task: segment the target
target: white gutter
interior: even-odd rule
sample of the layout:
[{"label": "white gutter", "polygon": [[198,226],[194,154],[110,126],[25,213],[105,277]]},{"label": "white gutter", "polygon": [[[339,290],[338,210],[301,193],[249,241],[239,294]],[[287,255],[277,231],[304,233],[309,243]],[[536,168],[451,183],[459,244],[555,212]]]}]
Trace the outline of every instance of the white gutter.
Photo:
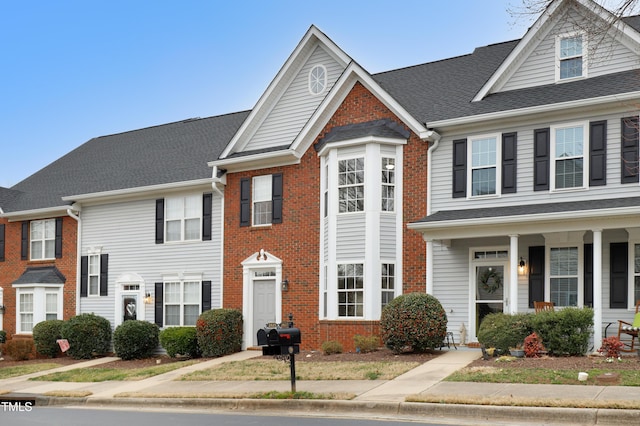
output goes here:
[{"label": "white gutter", "polygon": [[218,188],[217,184],[222,183],[221,179],[217,177],[218,171],[218,167],[214,165],[212,175],[213,178],[212,187],[216,193],[220,196],[220,210],[221,208],[220,223],[216,226],[219,226],[220,232],[220,250],[221,258],[219,259],[220,263],[219,283],[220,287],[220,304],[224,299],[224,287],[223,283],[224,271],[224,225],[225,221],[224,216],[224,205],[225,200],[223,192]]},{"label": "white gutter", "polygon": [[64,205],[62,206],[51,207],[45,208],[11,212],[5,213],[0,213],[0,217],[8,219],[11,222],[30,219],[34,218],[51,217],[57,217],[65,215],[69,205]]},{"label": "white gutter", "polygon": [[189,181],[176,182],[164,184],[153,185],[116,190],[74,195],[61,197],[63,201],[86,201],[103,198],[106,199],[133,196],[143,193],[147,195],[154,192],[162,192],[179,189],[192,186],[203,185],[207,185],[211,183],[210,177],[205,179],[201,179]]},{"label": "white gutter", "polygon": [[82,223],[79,215],[74,213],[72,209],[73,208],[79,213],[79,210],[75,205],[71,208],[67,208],[67,215],[77,221],[77,237],[76,272],[76,306],[75,308],[76,312],[76,316],[80,314],[80,276],[81,272],[80,269],[81,261],[80,263],[82,246],[81,248]]},{"label": "white gutter", "polygon": [[432,182],[432,178],[431,180],[432,172],[432,156],[434,151],[438,148],[441,137],[437,132],[431,130],[427,138],[433,138],[433,144],[429,147],[428,151],[427,164],[427,210],[427,216],[431,215],[431,204]]}]

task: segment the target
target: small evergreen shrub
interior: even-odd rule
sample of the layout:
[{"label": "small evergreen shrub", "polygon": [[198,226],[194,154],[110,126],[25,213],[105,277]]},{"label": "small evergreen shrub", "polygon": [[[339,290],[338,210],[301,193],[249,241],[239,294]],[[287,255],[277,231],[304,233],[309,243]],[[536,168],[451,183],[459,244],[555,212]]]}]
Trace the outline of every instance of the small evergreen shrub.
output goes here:
[{"label": "small evergreen shrub", "polygon": [[32,333],[35,346],[37,352],[42,355],[54,358],[61,353],[57,340],[62,338],[61,330],[64,321],[55,319],[57,320],[48,320],[37,323],[33,328]]},{"label": "small evergreen shrub", "polygon": [[343,347],[341,343],[337,341],[326,341],[321,344],[321,349],[324,355],[328,355],[337,354],[343,353]]},{"label": "small evergreen shrub", "polygon": [[108,320],[94,314],[80,314],[65,321],[62,327],[62,337],[68,340],[70,347],[67,351],[68,355],[75,359],[89,359],[96,356],[104,355],[110,351],[112,333],[111,326]]},{"label": "small evergreen shrub", "polygon": [[560,310],[545,312],[541,312],[532,316],[532,324],[533,328],[541,338],[550,355],[571,356],[580,356],[585,355],[588,349],[593,326],[593,310],[590,308],[576,308],[568,307]]},{"label": "small evergreen shrub", "polygon": [[136,320],[127,320],[117,327],[113,334],[113,344],[116,355],[125,360],[150,358],[158,347],[159,341],[159,329],[157,325],[148,321]]},{"label": "small evergreen shrub", "polygon": [[6,331],[2,330],[0,330],[0,344],[5,343],[6,341]]},{"label": "small evergreen shrub", "polygon": [[384,344],[395,353],[399,353],[408,349],[418,353],[441,346],[446,335],[447,323],[446,313],[439,301],[434,296],[424,293],[411,293],[394,298],[382,311],[381,320],[381,338]]},{"label": "small evergreen shrub", "polygon": [[34,357],[35,353],[35,347],[33,339],[29,338],[14,338],[7,341],[3,344],[3,349],[4,353],[11,357],[14,361],[21,361],[30,359]]},{"label": "small evergreen shrub", "polygon": [[242,313],[235,309],[230,309],[225,308],[210,310],[203,312],[199,317],[196,323],[196,333],[198,345],[203,356],[208,357],[217,357],[227,355],[241,350],[243,331],[243,326]]},{"label": "small evergreen shrub", "polygon": [[377,351],[380,345],[380,339],[376,336],[370,336],[354,335],[354,343],[357,351],[364,353],[372,352]]},{"label": "small evergreen shrub", "polygon": [[511,315],[503,313],[492,313],[485,316],[480,324],[477,337],[479,342],[487,348],[494,348],[501,354],[509,354],[509,348],[517,347],[522,345],[526,337],[533,332],[532,321],[533,314],[525,313]]},{"label": "small evergreen shrub", "polygon": [[195,358],[200,356],[200,351],[198,345],[197,336],[195,327],[170,327],[161,331],[159,337],[161,346],[165,349],[168,355],[173,358],[179,355],[185,356],[191,358]]}]

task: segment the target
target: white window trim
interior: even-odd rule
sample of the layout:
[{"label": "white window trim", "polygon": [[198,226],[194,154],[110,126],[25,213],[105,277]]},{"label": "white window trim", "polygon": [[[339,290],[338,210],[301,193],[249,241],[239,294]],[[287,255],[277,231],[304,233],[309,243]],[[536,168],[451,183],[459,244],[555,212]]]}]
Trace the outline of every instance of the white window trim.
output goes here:
[{"label": "white window trim", "polygon": [[640,275],[635,273],[635,245],[640,245],[640,228],[627,228],[628,236],[628,268],[627,266],[628,274],[628,295],[627,299],[628,303],[627,309],[630,311],[634,311],[636,301],[634,288],[635,286],[635,277]]},{"label": "white window trim", "polygon": [[[326,91],[328,86],[328,76],[327,69],[323,64],[318,64],[311,67],[309,71],[308,78],[308,90],[311,95],[315,96],[320,95]],[[322,69],[324,77],[323,87],[319,91],[315,92],[312,87],[313,81],[314,83],[312,74],[316,68]]]},{"label": "white window trim", "polygon": [[[164,221],[163,225],[164,233],[164,244],[173,244],[188,243],[202,241],[202,225],[203,221],[202,212],[202,202],[203,194],[199,193],[195,194],[185,194],[177,196],[171,196],[165,197],[164,210]],[[171,199],[182,199],[183,205],[183,211],[180,219],[168,219],[168,205],[167,200]],[[195,219],[199,218],[199,224],[198,228],[200,237],[192,239],[185,239],[185,221],[188,219]],[[199,207],[197,216],[189,217],[185,217],[184,211],[185,199],[191,197],[199,197]],[[167,225],[169,221],[176,221],[180,220],[180,239],[176,240],[168,240],[168,232]]]},{"label": "white window trim", "polygon": [[[251,179],[251,221],[252,227],[270,227],[273,223],[273,174],[263,175],[253,176]],[[257,224],[255,220],[256,216],[255,215],[256,213],[255,208],[256,202],[265,202],[267,201],[271,203],[271,218],[270,222]],[[256,179],[263,178],[266,180],[268,177],[270,191],[268,200],[257,200],[255,191],[256,189]]]},{"label": "white window trim", "polygon": [[[101,265],[101,261],[102,247],[92,247],[88,249],[87,256],[88,256],[87,295],[89,297],[100,297],[100,287]],[[97,274],[91,274],[91,257],[97,257]],[[91,293],[91,277],[97,275],[97,285],[95,293]]]},{"label": "white window trim", "polygon": [[[386,171],[390,172],[393,176],[393,183],[387,183],[383,182],[381,176],[380,183],[380,209],[381,213],[385,214],[386,213],[395,214],[397,207],[397,170],[398,166],[396,161],[396,157],[388,155],[381,153],[380,158],[380,164],[382,167],[382,161],[387,160],[391,160],[393,163],[393,168]],[[382,193],[383,188],[392,188],[393,194],[393,198],[389,198],[390,201],[392,199],[393,207],[390,211],[389,209],[385,210],[382,207]],[[381,171],[385,172],[384,168],[381,167]]]},{"label": "white window trim", "polygon": [[57,293],[57,319],[63,320],[63,284],[17,284],[12,286],[16,289],[15,293],[16,301],[16,334],[32,334],[32,331],[21,331],[22,327],[20,305],[20,294],[33,294],[33,326],[41,322],[46,320],[46,293]]},{"label": "white window trim", "polygon": [[[29,222],[29,258],[34,261],[49,260],[55,259],[55,242],[56,238],[55,233],[56,219],[43,219],[41,220],[33,220]],[[42,256],[42,257],[35,258],[34,255],[33,244],[34,240],[32,236],[32,227],[34,223],[42,223],[43,229],[43,235],[42,239],[36,240],[42,243],[42,251],[38,254]],[[48,222],[52,222],[54,227],[54,234],[53,239],[47,239],[45,233],[46,223]],[[53,240],[54,244],[53,257],[46,257],[46,241],[50,241]]]},{"label": "white window trim", "polygon": [[[474,199],[495,198],[501,196],[502,182],[502,134],[482,134],[480,135],[475,135],[467,138],[467,199]],[[473,140],[488,139],[490,138],[495,138],[496,142],[496,190],[495,194],[477,195],[472,195],[473,188],[472,187],[473,181],[472,177],[473,165]]]},{"label": "white window trim", "polygon": [[[336,210],[338,215],[359,214],[363,214],[367,208],[366,204],[371,196],[373,194],[367,194],[367,171],[368,169],[367,164],[368,158],[365,150],[361,154],[342,157],[338,157],[336,165],[336,191],[335,195],[336,199]],[[340,172],[339,163],[344,161],[357,160],[362,158],[363,164],[363,182],[356,184],[339,185],[339,178]],[[363,186],[363,191],[364,197],[362,203],[362,210],[340,212],[340,192],[341,188],[358,187]]]},{"label": "white window trim", "polygon": [[[550,189],[551,192],[561,192],[581,190],[587,189],[589,185],[589,154],[590,150],[589,141],[590,136],[589,131],[589,121],[579,121],[550,126],[550,173],[549,171]],[[556,130],[576,127],[583,127],[583,152],[582,156],[583,162],[583,181],[582,186],[578,186],[569,188],[556,188]]]},{"label": "white window trim", "polygon": [[[335,274],[336,286],[335,284],[336,308],[336,320],[363,320],[367,318],[367,314],[368,300],[374,293],[378,294],[380,293],[375,291],[375,288],[380,288],[380,281],[379,277],[380,275],[378,272],[378,283],[374,289],[367,289],[368,275],[368,271],[365,259],[361,259],[357,260],[347,260],[336,262]],[[362,276],[363,286],[361,290],[357,289],[350,289],[340,290],[338,284],[338,265],[362,265]],[[346,316],[341,316],[339,313],[340,304],[338,295],[342,292],[358,292],[362,291],[362,315]],[[380,265],[378,263],[378,269],[380,269]]]},{"label": "white window trim", "polygon": [[[584,304],[584,244],[583,240],[574,240],[571,242],[546,244],[545,251],[545,300],[551,300],[550,292],[551,282],[551,276],[550,257],[551,249],[566,248],[577,248],[578,252],[577,295],[577,303],[575,307],[582,308]],[[557,308],[570,307],[568,306],[564,306],[556,305]]]},{"label": "white window trim", "polygon": [[[561,83],[573,81],[586,78],[588,77],[587,72],[588,68],[587,64],[588,60],[587,51],[588,53],[588,41],[585,32],[576,31],[578,32],[573,32],[557,35],[555,39],[555,79],[556,83]],[[581,76],[561,79],[560,76],[560,65],[563,60],[580,57],[582,57],[582,72]],[[572,57],[564,58],[560,58],[561,42],[564,39],[571,38],[581,36],[582,38],[582,55]]]},{"label": "white window trim", "polygon": [[[191,326],[195,327],[195,325],[184,325],[184,282],[199,282],[198,291],[199,291],[198,304],[198,310],[199,314],[202,313],[202,283],[203,279],[202,274],[181,274],[179,275],[171,275],[163,276],[163,323],[165,328]],[[166,283],[180,283],[180,300],[179,304],[180,309],[179,324],[174,324],[168,325],[166,319],[167,310],[166,309],[167,304],[166,297]],[[175,303],[170,303],[171,306],[176,305]],[[189,305],[194,305],[196,304],[189,303]]]}]

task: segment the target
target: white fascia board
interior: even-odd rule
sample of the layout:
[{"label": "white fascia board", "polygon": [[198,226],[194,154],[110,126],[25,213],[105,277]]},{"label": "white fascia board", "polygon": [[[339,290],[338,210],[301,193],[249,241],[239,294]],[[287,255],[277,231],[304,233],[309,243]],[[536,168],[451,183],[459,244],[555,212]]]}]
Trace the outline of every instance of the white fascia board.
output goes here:
[{"label": "white fascia board", "polygon": [[316,27],[312,25],[276,75],[241,126],[219,157],[224,158],[231,154],[234,150],[240,146],[240,141],[247,139],[248,133],[257,120],[262,121],[261,117],[269,112],[267,106],[274,97],[279,98],[286,87],[282,87],[282,83],[288,79],[292,79],[297,73],[301,65],[300,60],[308,57],[311,53],[311,48],[317,44],[323,45],[336,60],[345,66],[352,60],[349,56]]},{"label": "white fascia board", "polygon": [[58,206],[37,209],[27,210],[11,212],[7,212],[0,215],[0,218],[5,218],[12,222],[26,220],[30,220],[66,216],[68,208],[69,209],[73,207],[70,205],[64,205]]},{"label": "white fascia board", "polygon": [[62,197],[62,201],[71,201],[83,203],[94,202],[102,203],[103,202],[121,200],[134,198],[142,196],[148,197],[158,194],[182,190],[190,188],[201,187],[210,187],[214,180],[210,178],[196,180],[177,182],[123,189],[91,193],[66,196]]},{"label": "white fascia board", "polygon": [[564,111],[575,108],[596,106],[608,103],[617,103],[626,102],[640,98],[640,91],[631,92],[573,101],[542,105],[505,111],[501,111],[471,116],[467,116],[450,119],[436,121],[428,123],[429,127],[436,128],[465,125],[488,121],[519,117],[529,115],[547,113],[559,111]]},{"label": "white fascia board", "polygon": [[215,160],[208,163],[210,167],[216,166],[220,169],[224,169],[227,172],[237,172],[283,166],[299,164],[301,156],[294,150],[290,149],[269,152],[265,152],[257,154]]},{"label": "white fascia board", "polygon": [[370,74],[353,61],[345,70],[336,83],[293,142],[290,148],[297,151],[300,155],[306,151],[329,120],[342,103],[356,83],[359,82],[386,106],[416,134],[425,140],[433,134],[426,127],[412,116],[391,96],[374,81]]}]

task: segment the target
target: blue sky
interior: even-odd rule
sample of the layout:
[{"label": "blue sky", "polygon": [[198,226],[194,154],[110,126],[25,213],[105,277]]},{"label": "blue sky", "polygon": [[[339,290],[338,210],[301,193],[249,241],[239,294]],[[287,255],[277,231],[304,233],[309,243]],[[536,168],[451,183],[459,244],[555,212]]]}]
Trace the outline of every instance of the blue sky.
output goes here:
[{"label": "blue sky", "polygon": [[532,21],[511,16],[506,9],[520,5],[520,0],[349,0],[312,2],[287,0],[224,1],[182,0],[110,0],[106,1],[38,0],[0,1],[0,144],[0,186],[10,187],[92,138],[197,117],[208,117],[252,108],[310,26],[314,24],[369,72],[374,73],[471,53],[475,47],[521,38]]}]

